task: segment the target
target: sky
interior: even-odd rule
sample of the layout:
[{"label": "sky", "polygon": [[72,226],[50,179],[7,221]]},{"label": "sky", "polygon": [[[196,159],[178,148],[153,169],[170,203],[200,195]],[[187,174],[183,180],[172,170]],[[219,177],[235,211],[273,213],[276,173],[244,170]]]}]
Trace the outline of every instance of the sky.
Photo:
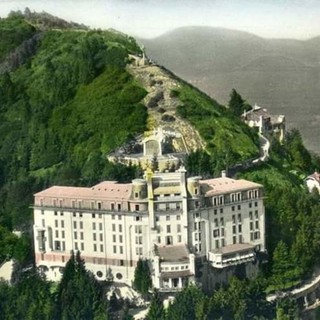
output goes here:
[{"label": "sky", "polygon": [[121,31],[133,36],[152,38],[179,27],[188,26],[211,26],[246,31],[267,38],[281,38],[308,39],[320,35],[320,0],[16,0],[0,0],[0,17],[4,17],[12,10],[23,10],[26,6],[32,11],[45,11],[69,21],[71,20],[79,23],[83,23],[94,28],[106,29],[111,28]]}]

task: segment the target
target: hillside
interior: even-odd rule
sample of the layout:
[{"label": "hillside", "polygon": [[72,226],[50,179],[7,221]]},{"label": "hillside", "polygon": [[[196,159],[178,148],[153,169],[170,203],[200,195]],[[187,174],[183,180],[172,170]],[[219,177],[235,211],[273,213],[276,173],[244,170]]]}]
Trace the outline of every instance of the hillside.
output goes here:
[{"label": "hillside", "polygon": [[320,149],[317,138],[320,134],[319,121],[315,116],[318,112],[320,68],[319,38],[301,41],[286,39],[264,39],[245,32],[207,27],[185,27],[173,31],[153,39],[139,39],[146,47],[146,51],[152,59],[168,68],[187,81],[198,87],[222,103],[227,103],[232,88],[236,89],[252,104],[256,103],[277,114],[286,114],[289,128],[295,127],[300,130],[308,148],[319,153]]},{"label": "hillside", "polygon": [[[176,125],[185,136],[191,151],[206,147],[208,152],[207,156],[214,165],[212,169],[208,169],[211,174],[237,162],[258,156],[259,144],[257,135],[220,105],[201,92],[182,81],[169,71],[156,65],[133,68],[128,54],[138,57],[141,53],[134,39],[118,32],[74,30],[74,25],[67,25],[56,19],[63,29],[51,28],[40,22],[40,29],[30,25],[30,17],[19,14],[0,20],[0,30],[5,30],[16,43],[0,37],[0,46],[6,66],[0,75],[0,127],[1,199],[0,214],[2,223],[10,228],[28,226],[30,222],[31,210],[26,208],[32,203],[32,193],[52,184],[79,185],[90,185],[104,179],[130,180],[139,173],[136,168],[109,163],[106,158],[108,153],[137,135],[161,125]],[[26,44],[36,34],[41,34],[30,50],[25,50]],[[30,30],[19,38],[15,34],[15,29]],[[15,56],[23,57],[15,64]],[[160,93],[157,99],[153,97]]]}]

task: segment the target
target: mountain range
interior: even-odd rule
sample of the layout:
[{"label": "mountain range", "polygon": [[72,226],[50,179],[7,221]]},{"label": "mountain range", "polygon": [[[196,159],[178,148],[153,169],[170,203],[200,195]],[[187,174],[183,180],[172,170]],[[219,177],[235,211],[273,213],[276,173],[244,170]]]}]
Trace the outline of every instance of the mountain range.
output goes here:
[{"label": "mountain range", "polygon": [[320,153],[320,147],[318,143],[320,116],[319,111],[320,89],[320,37],[318,37],[303,41],[288,39],[265,39],[246,32],[210,27],[184,27],[175,30],[153,39],[139,39],[143,43],[150,58],[168,68],[187,81],[198,87],[223,104],[228,103],[230,91],[234,88],[251,104],[257,104],[268,109],[273,113],[286,115],[288,128],[298,128],[301,132],[307,147],[314,152]]}]

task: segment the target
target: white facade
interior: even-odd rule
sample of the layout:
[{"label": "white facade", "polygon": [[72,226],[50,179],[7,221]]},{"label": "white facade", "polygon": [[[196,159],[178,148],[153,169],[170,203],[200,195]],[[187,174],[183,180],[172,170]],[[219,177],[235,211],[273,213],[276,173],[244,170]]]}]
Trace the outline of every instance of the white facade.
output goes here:
[{"label": "white facade", "polygon": [[173,173],[157,173],[147,172],[145,178],[133,180],[129,185],[105,181],[91,188],[61,187],[55,186],[35,194],[34,213],[34,233],[36,265],[46,272],[48,279],[55,281],[60,279],[64,266],[70,255],[71,250],[79,250],[86,263],[87,268],[93,272],[98,279],[124,282],[131,285],[138,258],[148,259],[153,280],[153,285],[163,291],[181,290],[188,282],[204,281],[205,277],[199,276],[197,266],[206,263],[215,270],[227,270],[231,266],[253,262],[256,258],[256,252],[265,250],[265,228],[262,186],[245,180],[236,180],[224,177],[202,181],[200,177],[186,178],[186,171],[181,169]]}]

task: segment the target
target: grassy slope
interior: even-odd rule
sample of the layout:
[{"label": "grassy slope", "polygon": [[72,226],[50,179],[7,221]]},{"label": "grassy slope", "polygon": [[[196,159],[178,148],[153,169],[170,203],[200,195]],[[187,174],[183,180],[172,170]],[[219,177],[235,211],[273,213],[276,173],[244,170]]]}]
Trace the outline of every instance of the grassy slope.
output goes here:
[{"label": "grassy slope", "polygon": [[199,132],[206,142],[207,146],[209,152],[214,155],[232,153],[232,162],[240,161],[257,156],[259,153],[258,145],[259,143],[257,134],[239,120],[228,113],[227,109],[197,90],[185,84],[184,84],[178,94],[179,98],[183,104],[178,109],[178,113],[183,117],[189,120]]}]

